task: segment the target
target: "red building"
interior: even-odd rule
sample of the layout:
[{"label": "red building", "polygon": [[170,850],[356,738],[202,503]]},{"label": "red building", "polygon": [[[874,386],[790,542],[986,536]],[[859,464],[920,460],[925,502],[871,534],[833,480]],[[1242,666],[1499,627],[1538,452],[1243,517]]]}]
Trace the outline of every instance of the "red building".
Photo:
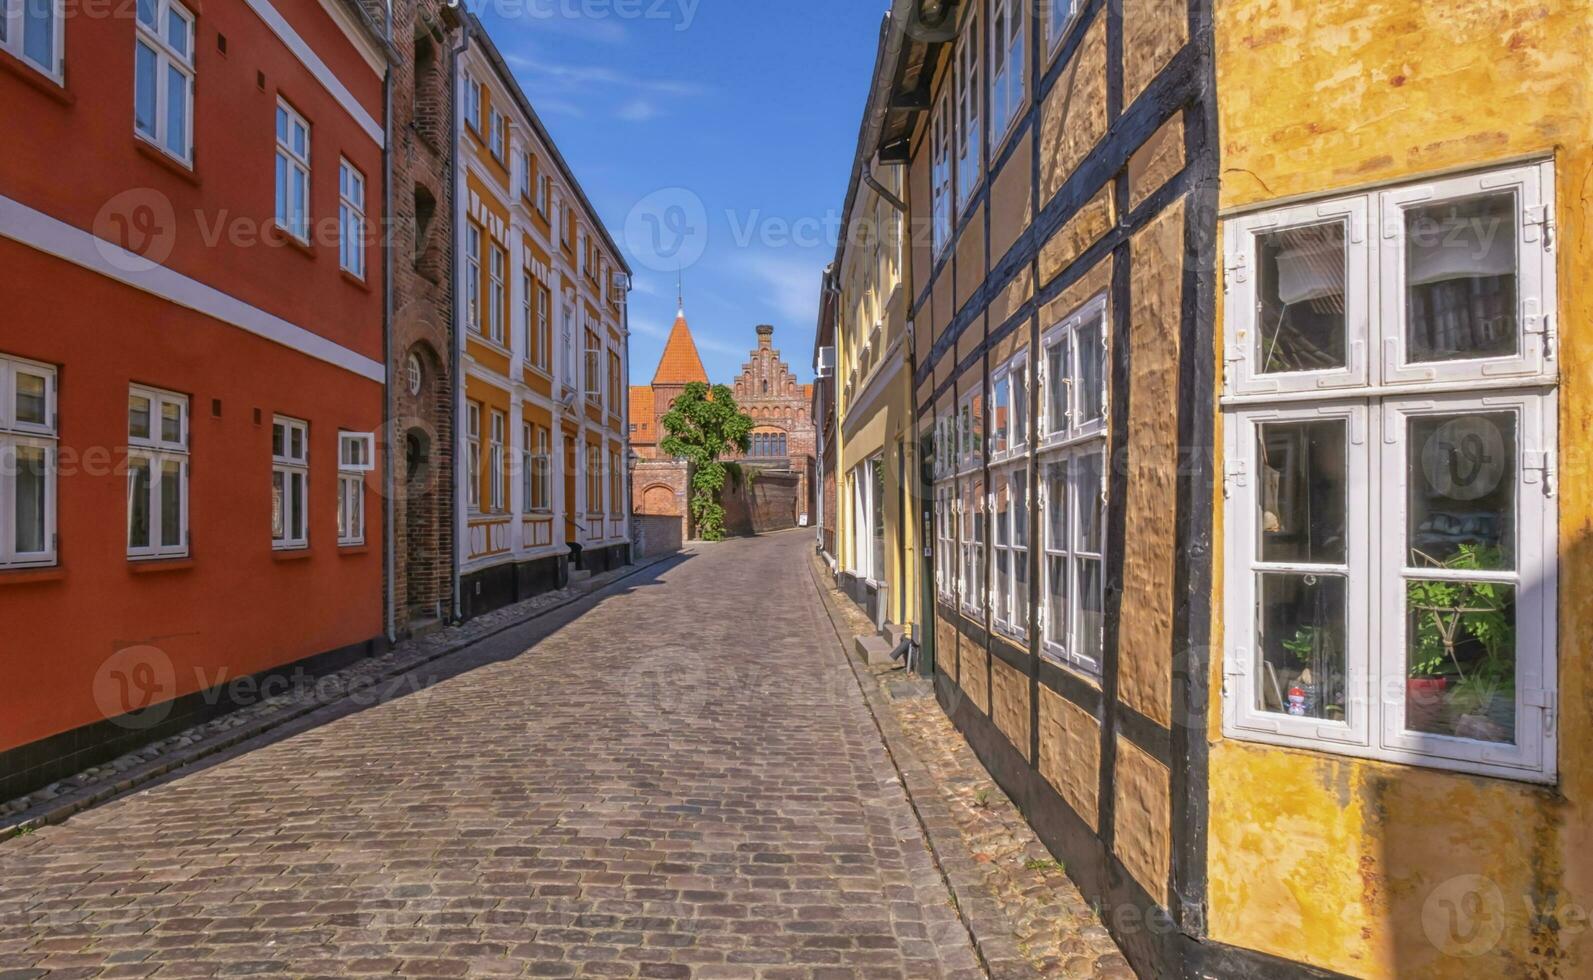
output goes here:
[{"label": "red building", "polygon": [[60,0],[28,3],[0,37],[0,98],[12,136],[0,153],[0,264],[6,285],[0,337],[0,603],[6,625],[0,651],[9,682],[0,686],[0,798],[9,798],[251,695],[234,680],[297,666],[319,667],[369,650],[384,635],[381,459],[375,435],[384,422],[383,114],[387,48],[358,6],[338,0],[139,1],[122,16],[94,16]]}]

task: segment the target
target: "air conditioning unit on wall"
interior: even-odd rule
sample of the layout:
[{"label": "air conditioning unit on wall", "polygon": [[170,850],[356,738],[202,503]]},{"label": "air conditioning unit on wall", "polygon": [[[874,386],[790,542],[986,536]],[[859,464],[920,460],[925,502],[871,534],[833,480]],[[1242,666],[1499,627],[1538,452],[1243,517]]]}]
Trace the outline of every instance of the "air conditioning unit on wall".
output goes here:
[{"label": "air conditioning unit on wall", "polygon": [[828,378],[833,376],[835,369],[835,346],[826,346],[818,348],[815,364],[815,373],[818,378]]}]

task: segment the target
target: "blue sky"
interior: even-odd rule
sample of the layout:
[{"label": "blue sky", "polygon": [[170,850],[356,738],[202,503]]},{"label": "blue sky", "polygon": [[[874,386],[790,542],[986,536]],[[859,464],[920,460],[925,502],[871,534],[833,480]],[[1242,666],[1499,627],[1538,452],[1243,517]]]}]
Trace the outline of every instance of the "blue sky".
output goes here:
[{"label": "blue sky", "polygon": [[804,5],[759,0],[466,0],[487,27],[636,274],[630,309],[633,384],[650,382],[676,309],[676,265],[684,264],[686,313],[711,379],[729,381],[756,343],[755,324],[775,324],[775,342],[795,372],[809,379],[820,272],[834,255],[835,233],[886,3],[882,0],[826,0]]}]

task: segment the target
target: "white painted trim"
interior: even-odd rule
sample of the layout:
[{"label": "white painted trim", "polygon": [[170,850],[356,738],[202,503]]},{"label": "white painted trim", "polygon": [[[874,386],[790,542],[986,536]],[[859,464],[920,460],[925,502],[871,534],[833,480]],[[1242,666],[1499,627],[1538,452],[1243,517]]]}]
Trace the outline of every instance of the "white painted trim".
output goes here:
[{"label": "white painted trim", "polygon": [[180,273],[9,198],[0,195],[0,235],[122,283],[384,385],[387,371],[382,363]]},{"label": "white painted trim", "polygon": [[276,35],[379,147],[385,147],[385,134],[381,125],[359,102],[332,70],[268,0],[244,0]]}]

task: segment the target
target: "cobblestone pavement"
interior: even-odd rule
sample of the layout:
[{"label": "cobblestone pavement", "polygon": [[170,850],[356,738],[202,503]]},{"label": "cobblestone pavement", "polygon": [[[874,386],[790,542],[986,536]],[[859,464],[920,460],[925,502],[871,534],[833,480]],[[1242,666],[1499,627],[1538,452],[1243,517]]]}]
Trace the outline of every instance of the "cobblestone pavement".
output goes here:
[{"label": "cobblestone pavement", "polygon": [[147,789],[0,845],[0,976],[294,976],[978,977],[979,964],[813,587],[804,555],[811,539],[800,533],[728,542],[646,571],[597,596],[500,634],[391,683],[390,699],[374,705],[335,704]]},{"label": "cobblestone pavement", "polygon": [[[926,826],[943,872],[954,888],[993,977],[1098,978],[1102,980],[1132,980],[1134,974],[1100,918],[986,770],[935,700],[930,685],[898,668],[859,668],[876,682],[891,717],[882,721]],[[827,587],[838,627],[851,635],[872,630],[867,617],[837,589]],[[822,583],[829,580],[815,557],[814,564]]]}]

